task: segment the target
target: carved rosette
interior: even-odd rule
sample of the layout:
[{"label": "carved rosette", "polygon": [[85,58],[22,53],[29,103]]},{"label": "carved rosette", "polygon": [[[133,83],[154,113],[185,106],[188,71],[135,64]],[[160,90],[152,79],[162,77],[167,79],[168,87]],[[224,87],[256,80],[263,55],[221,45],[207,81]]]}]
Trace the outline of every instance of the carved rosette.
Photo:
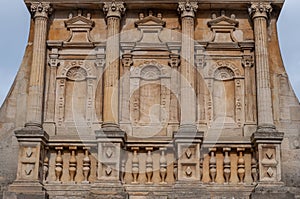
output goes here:
[{"label": "carved rosette", "polygon": [[255,3],[251,3],[251,5],[249,9],[249,13],[250,15],[253,19],[259,17],[263,17],[268,19],[269,16],[272,11],[272,8],[271,3],[265,2],[253,2]]},{"label": "carved rosette", "polygon": [[177,9],[182,18],[186,17],[190,17],[194,18],[195,16],[195,14],[198,8],[197,2],[192,2],[186,1],[188,2],[179,2],[178,9]]},{"label": "carved rosette", "polygon": [[126,9],[123,2],[104,2],[104,5],[103,10],[107,18],[112,17],[116,17],[121,18],[121,15],[125,13]]},{"label": "carved rosette", "polygon": [[32,13],[34,17],[34,18],[39,17],[49,18],[47,17],[50,15],[52,11],[52,9],[49,2],[42,2],[44,3],[38,2],[34,2],[30,4],[32,5],[31,6],[30,8]]}]

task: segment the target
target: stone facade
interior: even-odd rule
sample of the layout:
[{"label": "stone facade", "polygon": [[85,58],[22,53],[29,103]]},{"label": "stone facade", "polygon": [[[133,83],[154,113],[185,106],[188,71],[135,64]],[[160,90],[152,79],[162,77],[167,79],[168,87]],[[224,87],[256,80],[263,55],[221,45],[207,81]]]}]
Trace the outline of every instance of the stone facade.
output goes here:
[{"label": "stone facade", "polygon": [[1,150],[0,163],[0,195],[4,198],[48,198],[52,199],[73,198],[127,198],[131,199],[154,198],[300,198],[300,113],[300,105],[290,85],[281,58],[276,27],[276,23],[284,0],[261,1],[231,0],[176,1],[164,0],[142,1],[134,0],[101,2],[93,0],[38,1],[24,0],[32,16],[28,44],[22,64],[10,92],[0,110],[0,144]]}]

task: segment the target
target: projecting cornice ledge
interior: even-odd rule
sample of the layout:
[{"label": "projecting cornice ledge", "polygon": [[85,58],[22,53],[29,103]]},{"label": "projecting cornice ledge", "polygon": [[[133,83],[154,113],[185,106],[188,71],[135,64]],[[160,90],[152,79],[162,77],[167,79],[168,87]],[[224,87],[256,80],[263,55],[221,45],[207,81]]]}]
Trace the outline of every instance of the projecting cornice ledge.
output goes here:
[{"label": "projecting cornice ledge", "polygon": [[[102,9],[104,4],[105,0],[24,0],[28,7],[32,2],[47,2],[51,3],[54,8],[65,8],[67,7],[74,8],[74,4],[77,7],[93,9]],[[214,0],[197,0],[199,9],[217,9],[220,7],[224,8],[224,4],[229,4],[231,9],[248,8],[251,2],[263,2],[262,0],[218,0],[220,1]],[[162,9],[174,9],[176,10],[178,6],[178,2],[181,2],[185,0],[150,0],[152,1],[144,0],[121,0],[126,4],[126,8],[133,9],[141,8],[142,7],[149,8],[149,4],[153,7],[159,6]],[[284,0],[266,0],[265,2],[270,2],[273,6],[277,7],[282,8]]]}]

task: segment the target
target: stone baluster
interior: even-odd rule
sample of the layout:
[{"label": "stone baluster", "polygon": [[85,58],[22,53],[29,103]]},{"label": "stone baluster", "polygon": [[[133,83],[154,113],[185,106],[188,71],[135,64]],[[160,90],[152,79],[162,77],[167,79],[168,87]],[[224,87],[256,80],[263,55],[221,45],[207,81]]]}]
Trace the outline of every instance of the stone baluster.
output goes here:
[{"label": "stone baluster", "polygon": [[87,147],[84,147],[85,157],[84,155],[83,162],[83,166],[82,170],[83,168],[84,181],[81,183],[88,184],[89,182],[89,180],[88,180],[90,172],[91,166],[91,161],[89,157],[89,149],[91,148]]},{"label": "stone baluster", "polygon": [[258,175],[257,166],[257,162],[255,154],[255,153],[254,149],[253,152],[251,162],[251,174],[253,181],[252,185],[253,184],[256,185],[258,180]]},{"label": "stone baluster", "polygon": [[75,182],[75,178],[77,167],[77,161],[75,151],[76,153],[77,147],[69,147],[70,152],[71,150],[71,155],[69,161],[69,170],[70,180],[72,183]]},{"label": "stone baluster", "polygon": [[36,129],[41,129],[42,127],[43,104],[44,86],[45,67],[46,53],[47,26],[48,24],[48,15],[50,14],[51,10],[50,4],[46,2],[40,3],[42,2],[35,2],[31,4],[31,11],[33,15],[35,25],[34,34],[33,48],[32,63],[31,67],[30,76],[28,96],[28,106],[26,118],[26,122],[25,127],[32,127]]},{"label": "stone baluster", "polygon": [[126,160],[124,157],[121,162],[121,180],[122,184],[125,184],[125,180],[126,170]]},{"label": "stone baluster", "polygon": [[209,167],[209,171],[211,179],[211,183],[215,183],[217,169],[216,168],[216,158],[215,156],[216,148],[210,148],[209,151],[210,149],[210,154]]},{"label": "stone baluster", "polygon": [[63,170],[63,162],[62,153],[63,147],[55,147],[55,150],[57,150],[57,155],[55,161],[55,171],[56,181],[57,183],[61,183],[61,178]]},{"label": "stone baluster", "polygon": [[272,99],[270,85],[270,76],[268,48],[268,41],[267,26],[269,15],[272,11],[272,8],[270,4],[271,3],[261,2],[252,3],[252,4],[249,10],[254,24],[255,48],[256,73],[257,87],[257,102],[258,108],[257,106],[258,112],[258,131],[266,131],[264,130],[270,131],[274,131],[275,129],[273,118],[272,105]]},{"label": "stone baluster", "polygon": [[119,128],[118,124],[119,120],[118,118],[119,104],[119,84],[120,62],[120,22],[121,16],[126,10],[123,2],[117,2],[113,1],[111,2],[105,2],[104,5],[103,10],[106,15],[107,25],[107,29],[106,56],[106,66],[104,72],[104,88],[103,92],[104,96],[103,107],[103,128]]},{"label": "stone baluster", "polygon": [[202,181],[203,173],[203,160],[204,162],[203,157],[201,157],[199,163],[199,167],[200,179],[199,177],[200,183]]},{"label": "stone baluster", "polygon": [[132,184],[138,184],[138,183],[137,179],[138,181],[139,171],[139,162],[138,153],[139,147],[132,147],[133,152],[132,167],[132,173],[133,179]]},{"label": "stone baluster", "polygon": [[43,179],[46,183],[47,181],[49,169],[49,160],[48,153],[49,149],[47,146],[45,149],[44,161],[43,172]]},{"label": "stone baluster", "polygon": [[181,94],[180,96],[181,116],[179,132],[197,132],[196,123],[196,109],[195,78],[194,55],[194,20],[196,11],[198,7],[197,2],[192,2],[186,1],[188,2],[179,2],[178,11],[181,17],[182,31],[181,56],[181,78],[180,83],[181,87],[180,90]]},{"label": "stone baluster", "polygon": [[153,172],[153,161],[152,154],[151,154],[153,150],[153,147],[146,147],[147,154],[146,163],[146,174],[147,182],[145,183],[149,184],[153,184],[152,180]]},{"label": "stone baluster", "polygon": [[174,164],[173,168],[173,172],[174,180],[177,181],[178,179],[178,162],[176,161],[174,161],[173,166]]},{"label": "stone baluster", "polygon": [[245,161],[243,153],[245,150],[245,148],[237,148],[237,152],[239,153],[238,164],[238,169],[237,171],[239,179],[239,183],[242,184],[244,183],[245,173]]},{"label": "stone baluster", "polygon": [[166,180],[167,170],[167,161],[165,155],[166,148],[162,147],[164,148],[160,148],[161,154],[160,161],[159,159],[160,167],[160,174],[161,180],[160,184],[166,184],[168,183],[164,180]]},{"label": "stone baluster", "polygon": [[223,171],[225,180],[225,184],[229,184],[229,181],[231,173],[231,165],[230,165],[231,163],[229,155],[229,153],[231,150],[231,148],[223,148],[223,152],[225,153],[223,163]]}]

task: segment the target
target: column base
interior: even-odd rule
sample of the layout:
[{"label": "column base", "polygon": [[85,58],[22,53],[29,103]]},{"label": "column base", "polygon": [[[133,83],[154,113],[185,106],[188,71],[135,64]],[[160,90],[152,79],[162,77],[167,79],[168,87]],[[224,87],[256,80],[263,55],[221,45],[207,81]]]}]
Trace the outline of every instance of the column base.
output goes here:
[{"label": "column base", "polygon": [[23,141],[33,140],[34,141],[43,141],[45,143],[49,140],[49,136],[43,129],[36,127],[30,126],[29,128],[29,126],[22,129],[14,131],[16,137],[17,137],[19,143],[21,143]]},{"label": "column base", "polygon": [[184,124],[180,125],[180,126],[177,132],[178,133],[195,133],[196,135],[197,131],[197,126],[192,124]]},{"label": "column base", "polygon": [[265,128],[258,128],[256,132],[253,133],[251,137],[251,141],[256,144],[260,143],[264,144],[268,143],[272,143],[281,144],[282,139],[283,141],[284,133],[282,132],[278,132],[275,128],[275,131],[271,129]]},{"label": "column base", "polygon": [[257,132],[262,133],[267,132],[271,133],[271,132],[275,133],[278,132],[276,129],[275,125],[263,124],[259,125],[258,125],[256,133]]},{"label": "column base", "polygon": [[120,129],[120,127],[116,124],[110,123],[107,123],[103,124],[101,129],[95,131],[96,137],[99,141],[99,139],[105,141],[106,138],[110,140],[106,140],[106,141],[111,142],[111,141],[113,142],[116,140],[114,139],[119,139],[118,142],[124,143],[124,142],[127,138],[127,133]]}]

